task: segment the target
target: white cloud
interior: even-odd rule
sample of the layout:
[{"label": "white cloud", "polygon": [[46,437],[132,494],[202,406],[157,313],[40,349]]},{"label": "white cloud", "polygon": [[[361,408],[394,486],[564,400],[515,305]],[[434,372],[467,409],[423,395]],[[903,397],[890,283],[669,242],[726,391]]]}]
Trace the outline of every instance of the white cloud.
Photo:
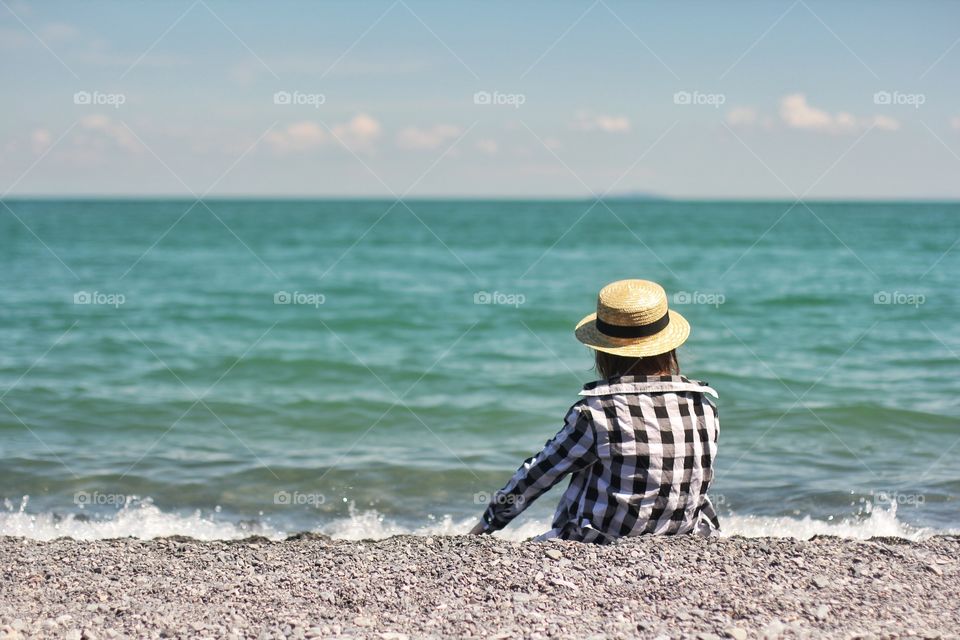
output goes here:
[{"label": "white cloud", "polygon": [[955,116],[950,121],[950,127],[956,130],[960,130],[960,116]]},{"label": "white cloud", "polygon": [[29,16],[33,14],[33,8],[29,2],[12,1],[12,2],[7,3],[13,11],[21,16]]},{"label": "white cloud", "polygon": [[872,124],[876,128],[885,130],[894,131],[900,129],[900,123],[896,119],[886,116],[878,115],[873,117]]},{"label": "white cloud", "polygon": [[752,107],[736,107],[727,112],[726,117],[726,122],[732,126],[746,126],[754,124],[758,118],[757,110]]},{"label": "white cloud", "polygon": [[129,155],[118,153],[118,149],[142,155],[145,150],[144,146],[130,130],[122,123],[102,114],[90,114],[79,119],[76,126],[69,135],[64,135],[54,148],[54,136],[49,128],[43,127],[34,128],[17,139],[11,140],[4,145],[3,150],[9,154],[18,153],[39,155],[50,152],[50,160],[74,167],[88,168],[95,165],[100,165],[112,158],[120,158],[125,162]]},{"label": "white cloud", "polygon": [[46,42],[55,42],[71,40],[79,35],[79,30],[72,25],[64,23],[50,23],[43,26],[39,29],[39,34],[40,39]]},{"label": "white cloud", "polygon": [[332,135],[318,122],[307,120],[295,122],[284,127],[270,132],[264,139],[274,150],[282,153],[307,151],[328,144],[344,144],[354,150],[366,150],[381,132],[381,126],[378,121],[365,114],[358,114],[345,123],[336,124],[332,128]]},{"label": "white cloud", "polygon": [[11,49],[40,48],[45,43],[55,45],[75,38],[79,33],[76,28],[71,25],[63,23],[52,23],[36,28],[37,36],[35,37],[26,29],[22,27],[0,27],[0,49]]},{"label": "white cloud", "polygon": [[599,116],[596,120],[597,126],[602,130],[608,132],[613,132],[628,131],[630,128],[630,123],[629,119],[623,116]]},{"label": "white cloud", "polygon": [[226,74],[232,81],[241,86],[248,87],[252,85],[259,77],[258,70],[251,64],[245,62],[236,64],[228,68]]},{"label": "white cloud", "polygon": [[825,129],[834,125],[834,119],[830,114],[822,110],[809,106],[805,94],[791,94],[781,99],[780,116],[786,124],[792,128],[813,129]]},{"label": "white cloud", "polygon": [[48,130],[43,128],[34,130],[31,134],[31,144],[34,152],[40,154],[49,147],[52,140],[52,136]]},{"label": "white cloud", "polygon": [[896,119],[879,115],[867,118],[859,118],[847,112],[840,112],[833,114],[809,104],[805,95],[801,93],[786,95],[781,99],[780,114],[782,120],[788,127],[835,134],[853,133],[871,127],[875,127],[886,130],[897,130],[900,125]]},{"label": "white cloud", "polygon": [[407,127],[398,133],[396,139],[397,145],[406,149],[435,149],[445,145],[461,134],[461,129],[453,125],[439,124],[427,129],[421,129],[414,127]]},{"label": "white cloud", "polygon": [[282,152],[302,151],[314,148],[326,142],[329,137],[324,129],[317,123],[310,121],[302,121],[293,123],[282,129],[271,131],[264,139],[276,150]]},{"label": "white cloud", "polygon": [[100,134],[119,146],[129,151],[139,152],[143,150],[141,144],[128,128],[122,124],[114,122],[112,119],[104,115],[96,114],[83,117],[80,121],[80,125],[83,131]]},{"label": "white cloud", "polygon": [[572,125],[574,129],[585,131],[593,131],[597,130],[609,133],[625,132],[630,130],[631,126],[630,120],[626,116],[598,115],[594,115],[587,112],[578,112],[577,119]]},{"label": "white cloud", "polygon": [[362,113],[355,116],[346,123],[335,125],[332,129],[334,135],[347,145],[353,147],[366,147],[380,136],[381,126],[377,120],[368,115]]},{"label": "white cloud", "polygon": [[499,145],[495,140],[489,139],[483,139],[476,142],[476,147],[483,152],[488,154],[493,155],[497,153],[499,149]]},{"label": "white cloud", "polygon": [[0,30],[0,48],[13,50],[23,48],[35,42],[27,32],[21,29],[2,27]]}]

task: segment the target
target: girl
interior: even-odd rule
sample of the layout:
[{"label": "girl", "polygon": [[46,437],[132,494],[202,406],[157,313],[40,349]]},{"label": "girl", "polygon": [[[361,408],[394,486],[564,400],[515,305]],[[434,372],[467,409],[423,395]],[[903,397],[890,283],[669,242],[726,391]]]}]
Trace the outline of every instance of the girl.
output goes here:
[{"label": "girl", "polygon": [[689,337],[689,323],[679,314],[668,309],[666,293],[660,285],[647,280],[620,280],[601,289],[595,314],[588,315],[576,326],[575,337],[595,351],[596,369],[601,379],[583,386],[580,399],[568,411],[563,428],[538,454],[526,460],[503,489],[497,492],[472,534],[491,533],[501,529],[567,474],[574,474],[556,510],[551,530],[535,540],[557,538],[605,544],[623,536],[695,533],[708,536],[719,531],[719,521],[706,493],[712,480],[719,429],[717,409],[709,396],[718,397],[711,387],[680,375],[676,349]]}]

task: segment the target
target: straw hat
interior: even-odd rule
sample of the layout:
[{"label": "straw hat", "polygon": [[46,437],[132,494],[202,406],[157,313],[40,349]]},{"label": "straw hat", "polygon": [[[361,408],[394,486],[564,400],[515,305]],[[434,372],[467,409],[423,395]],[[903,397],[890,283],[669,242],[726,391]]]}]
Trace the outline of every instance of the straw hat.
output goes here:
[{"label": "straw hat", "polygon": [[644,357],[666,353],[680,346],[688,337],[690,331],[689,322],[679,314],[668,309],[666,291],[658,284],[648,280],[631,279],[617,281],[604,286],[599,293],[596,313],[588,315],[577,324],[575,332],[577,339],[592,349],[617,355],[632,357]]}]

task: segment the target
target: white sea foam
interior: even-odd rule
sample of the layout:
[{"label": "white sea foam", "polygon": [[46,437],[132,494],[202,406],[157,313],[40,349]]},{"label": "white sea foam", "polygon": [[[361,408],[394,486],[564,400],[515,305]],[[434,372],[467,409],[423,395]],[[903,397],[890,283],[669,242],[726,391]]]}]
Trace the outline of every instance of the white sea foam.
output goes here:
[{"label": "white sea foam", "polygon": [[[127,537],[146,539],[175,535],[187,536],[202,540],[237,539],[255,535],[280,540],[292,533],[273,526],[269,522],[239,523],[228,520],[216,512],[171,513],[162,511],[148,499],[125,505],[109,518],[90,518],[74,514],[28,513],[26,500],[16,508],[8,503],[5,511],[0,511],[0,535],[24,537],[39,540],[49,540],[60,537],[88,540]],[[722,519],[724,536],[809,538],[814,535],[832,535],[845,538],[864,539],[876,536],[891,536],[919,540],[935,535],[955,532],[913,527],[897,519],[895,505],[888,510],[876,509],[865,516],[833,520],[751,515],[728,515]],[[450,535],[466,533],[475,522],[473,518],[456,520],[449,516],[427,518],[423,524],[412,527],[403,525],[373,510],[360,511],[351,507],[349,515],[317,527],[316,532],[347,540],[381,539],[400,534],[427,535]],[[505,539],[521,541],[542,533],[549,528],[549,522],[526,518],[496,535]]]},{"label": "white sea foam", "polygon": [[914,540],[921,540],[939,533],[952,533],[948,531],[939,531],[911,526],[897,519],[895,506],[889,510],[875,509],[865,518],[850,518],[830,520],[816,520],[806,516],[802,518],[778,517],[747,515],[743,516],[733,515],[722,519],[723,535],[727,536],[736,535],[747,537],[788,537],[807,539],[815,535],[831,535],[844,538],[865,539],[872,537],[898,537]]},{"label": "white sea foam", "polygon": [[16,509],[12,509],[9,504],[6,512],[0,512],[0,535],[17,536],[40,540],[48,540],[60,537],[69,537],[80,540],[90,540],[126,537],[146,539],[175,535],[183,535],[202,540],[234,539],[257,535],[272,537],[281,537],[282,533],[262,524],[247,525],[230,522],[211,514],[206,515],[199,511],[189,514],[168,513],[162,511],[149,500],[138,501],[121,507],[111,518],[89,518],[82,514],[29,513],[26,509],[27,499]]}]

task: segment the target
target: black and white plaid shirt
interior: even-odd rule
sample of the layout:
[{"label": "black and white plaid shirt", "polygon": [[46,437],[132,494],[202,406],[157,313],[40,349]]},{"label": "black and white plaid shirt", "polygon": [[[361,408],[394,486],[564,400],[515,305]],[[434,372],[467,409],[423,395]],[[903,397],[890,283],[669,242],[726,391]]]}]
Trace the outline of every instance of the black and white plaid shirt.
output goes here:
[{"label": "black and white plaid shirt", "polygon": [[715,391],[704,383],[677,376],[624,376],[586,384],[580,394],[584,397],[570,408],[561,431],[536,455],[526,460],[503,489],[496,493],[482,518],[487,532],[498,531],[568,473],[574,474],[557,507],[551,530],[536,539],[554,538],[604,543],[625,535],[698,533],[706,536],[720,530],[717,515],[706,493],[713,478],[713,463],[717,450],[719,421],[715,404],[707,395],[718,397]]}]

